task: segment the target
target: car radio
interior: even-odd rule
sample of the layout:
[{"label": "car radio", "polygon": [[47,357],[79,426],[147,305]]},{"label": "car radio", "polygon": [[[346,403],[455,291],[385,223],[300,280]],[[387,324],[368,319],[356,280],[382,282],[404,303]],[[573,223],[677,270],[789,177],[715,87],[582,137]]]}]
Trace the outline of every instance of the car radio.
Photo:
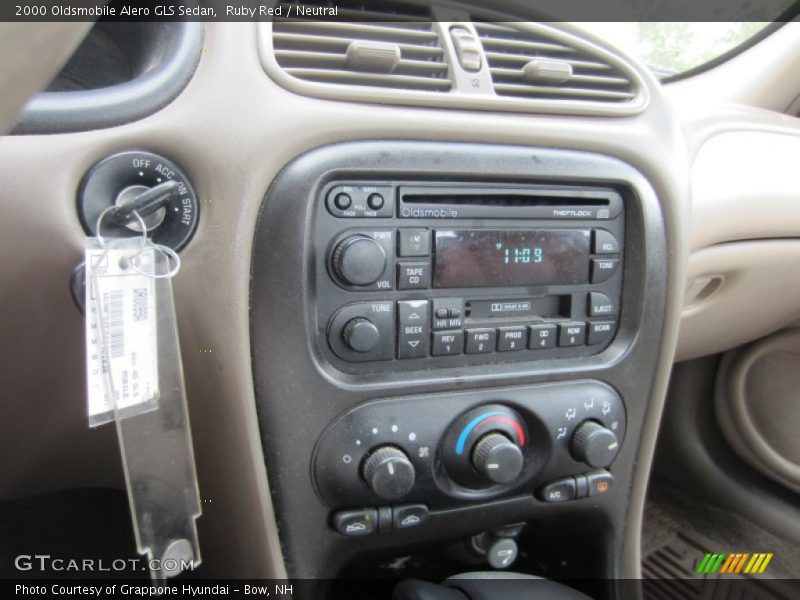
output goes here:
[{"label": "car radio", "polygon": [[612,341],[617,329],[622,289],[625,227],[623,195],[612,187],[529,184],[333,181],[322,187],[318,206],[316,236],[316,309],[322,349],[340,367],[347,364],[393,362],[386,370],[583,356],[600,352]]}]

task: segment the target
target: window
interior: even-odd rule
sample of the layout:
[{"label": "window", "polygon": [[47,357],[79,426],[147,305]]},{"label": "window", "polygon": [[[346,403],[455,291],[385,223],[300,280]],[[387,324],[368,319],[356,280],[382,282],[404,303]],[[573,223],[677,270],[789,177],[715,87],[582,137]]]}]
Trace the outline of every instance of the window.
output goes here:
[{"label": "window", "polygon": [[576,23],[602,39],[608,40],[616,46],[644,63],[661,79],[673,77],[707,64],[750,40],[764,30],[771,22],[608,22]]}]

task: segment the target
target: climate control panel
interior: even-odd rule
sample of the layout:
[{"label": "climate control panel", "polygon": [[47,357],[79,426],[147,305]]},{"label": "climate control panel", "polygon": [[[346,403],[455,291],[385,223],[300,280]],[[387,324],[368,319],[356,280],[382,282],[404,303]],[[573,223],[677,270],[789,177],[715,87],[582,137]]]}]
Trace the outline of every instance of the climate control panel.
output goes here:
[{"label": "climate control panel", "polygon": [[586,481],[584,473],[611,468],[624,440],[626,420],[623,402],[614,389],[596,380],[374,401],[353,409],[332,423],[317,443],[313,468],[315,483],[322,498],[334,510],[348,510],[365,506],[423,504],[432,511],[493,498],[522,495],[552,501],[541,493],[550,483],[562,480]]}]

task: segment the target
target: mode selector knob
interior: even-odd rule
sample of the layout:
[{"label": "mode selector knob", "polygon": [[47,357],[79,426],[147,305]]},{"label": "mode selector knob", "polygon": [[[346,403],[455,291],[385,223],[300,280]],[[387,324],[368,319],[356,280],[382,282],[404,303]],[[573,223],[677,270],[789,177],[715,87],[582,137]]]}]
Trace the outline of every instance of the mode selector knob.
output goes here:
[{"label": "mode selector knob", "polygon": [[381,245],[371,237],[359,234],[348,237],[337,245],[333,253],[332,262],[332,267],[337,276],[346,284],[356,286],[367,286],[373,284],[379,280],[385,271],[387,263],[387,256]]},{"label": "mode selector knob", "polygon": [[382,498],[388,500],[396,500],[401,498],[411,491],[415,481],[415,468],[405,453],[398,448],[391,446],[381,446],[374,450],[366,459],[362,468],[362,476],[369,488]]},{"label": "mode selector knob", "polygon": [[619,450],[619,442],[614,432],[595,421],[585,421],[576,430],[570,442],[570,450],[574,458],[585,463],[594,468],[606,468],[612,463]]},{"label": "mode selector knob", "polygon": [[517,478],[522,470],[524,458],[521,450],[511,439],[499,432],[492,432],[483,437],[475,444],[472,456],[473,467],[482,475],[496,483],[502,484],[510,482]]},{"label": "mode selector knob", "polygon": [[369,352],[375,348],[380,340],[380,331],[376,325],[366,318],[358,317],[347,322],[342,332],[342,336],[345,343],[349,348],[357,352],[364,353]]}]

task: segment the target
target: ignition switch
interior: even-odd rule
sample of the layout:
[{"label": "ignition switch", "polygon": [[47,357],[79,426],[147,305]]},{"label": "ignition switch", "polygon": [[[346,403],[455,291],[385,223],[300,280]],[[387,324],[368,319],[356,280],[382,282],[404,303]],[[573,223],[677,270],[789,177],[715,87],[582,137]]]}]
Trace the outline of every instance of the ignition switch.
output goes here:
[{"label": "ignition switch", "polygon": [[[89,235],[96,235],[97,219],[103,211],[113,206],[120,207],[138,200],[143,207],[142,199],[153,189],[153,195],[164,197],[159,191],[169,187],[169,199],[159,204],[158,208],[141,215],[153,243],[164,245],[176,250],[182,249],[191,238],[197,227],[199,205],[194,191],[184,172],[170,160],[149,152],[131,151],[113,155],[99,162],[88,171],[81,183],[78,193],[78,212],[84,228]],[[116,236],[135,236],[141,234],[141,222],[137,219],[125,219],[109,223],[108,227],[116,227]],[[103,235],[111,234],[104,221]]]}]

